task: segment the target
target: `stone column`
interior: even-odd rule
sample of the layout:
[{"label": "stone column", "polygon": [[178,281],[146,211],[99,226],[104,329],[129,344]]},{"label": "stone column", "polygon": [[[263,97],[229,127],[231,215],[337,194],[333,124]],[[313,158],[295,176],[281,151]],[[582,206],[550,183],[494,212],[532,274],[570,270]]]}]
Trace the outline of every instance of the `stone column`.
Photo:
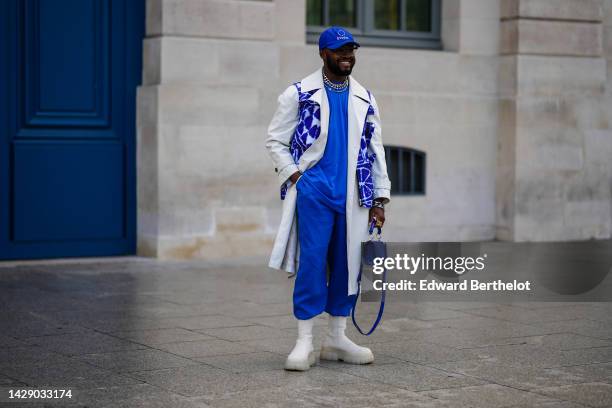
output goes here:
[{"label": "stone column", "polygon": [[205,0],[147,0],[147,36],[144,42],[144,64],[143,83],[138,94],[138,254],[163,258],[217,258],[269,253],[279,215],[267,209],[278,207],[278,185],[273,183],[274,171],[264,146],[267,126],[276,104],[280,74],[280,44],[284,41],[304,41],[303,10],[297,7],[301,23],[290,25],[286,15],[295,13],[288,0],[271,1]]},{"label": "stone column", "polygon": [[496,203],[496,235],[501,240],[531,241],[603,239],[611,237],[612,134],[610,128],[612,105],[609,92],[610,77],[606,59],[609,55],[609,28],[606,29],[606,50],[604,54],[603,28],[610,25],[610,11],[604,16],[601,0],[502,0],[499,81],[499,131]]}]

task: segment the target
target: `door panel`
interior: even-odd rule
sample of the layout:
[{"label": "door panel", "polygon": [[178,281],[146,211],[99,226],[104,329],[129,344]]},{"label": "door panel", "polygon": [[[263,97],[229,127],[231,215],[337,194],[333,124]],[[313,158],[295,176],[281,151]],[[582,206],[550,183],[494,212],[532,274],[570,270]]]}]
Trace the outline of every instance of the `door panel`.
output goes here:
[{"label": "door panel", "polygon": [[[112,32],[111,21],[109,17],[111,2],[99,0],[31,0],[24,3],[23,17],[24,35],[23,41],[25,74],[23,92],[26,114],[25,126],[57,126],[94,127],[109,126],[109,117],[110,87],[109,68],[111,61],[109,38]],[[113,45],[113,52],[120,53],[122,44],[118,42]],[[117,19],[119,13],[115,12],[115,20],[112,25],[122,24]]]},{"label": "door panel", "polygon": [[62,142],[48,143],[40,142],[32,143],[15,143],[14,193],[13,197],[15,241],[66,240],[93,239],[121,239],[124,235],[125,220],[122,204],[125,200],[123,192],[123,146],[119,143],[91,143]]},{"label": "door panel", "polygon": [[0,259],[13,259],[130,254],[135,252],[135,90],[140,81],[142,42],[144,27],[144,0],[11,0],[0,2],[3,19],[0,74],[9,86],[0,88],[0,107],[5,119],[0,125]]}]

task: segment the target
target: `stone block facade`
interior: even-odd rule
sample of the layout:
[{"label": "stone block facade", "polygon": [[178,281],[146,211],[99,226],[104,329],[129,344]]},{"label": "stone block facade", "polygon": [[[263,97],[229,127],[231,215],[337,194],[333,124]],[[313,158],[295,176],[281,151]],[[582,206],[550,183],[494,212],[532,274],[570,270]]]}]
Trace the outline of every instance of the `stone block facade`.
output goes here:
[{"label": "stone block facade", "polygon": [[[398,241],[527,240],[560,240],[611,238],[612,147],[611,114],[612,0],[442,0],[442,51],[364,46],[358,52],[354,76],[375,94],[381,109],[384,144],[416,148],[427,152],[427,193],[422,196],[394,196],[388,208],[385,239]],[[138,94],[138,254],[163,258],[210,258],[265,254],[269,252],[280,217],[281,205],[275,171],[264,147],[267,126],[276,106],[277,94],[321,65],[316,45],[306,43],[305,0],[147,0],[147,36],[144,43],[143,83]]]},{"label": "stone block facade", "polygon": [[604,38],[604,27],[610,24],[609,16],[603,13],[611,7],[608,1],[509,1],[502,1],[500,48],[501,61],[500,78],[500,117],[498,134],[500,159],[498,169],[496,202],[497,238],[518,241],[560,241],[610,238],[612,230],[611,215],[611,190],[612,136],[610,132],[611,102],[609,95],[610,86],[608,40]]}]

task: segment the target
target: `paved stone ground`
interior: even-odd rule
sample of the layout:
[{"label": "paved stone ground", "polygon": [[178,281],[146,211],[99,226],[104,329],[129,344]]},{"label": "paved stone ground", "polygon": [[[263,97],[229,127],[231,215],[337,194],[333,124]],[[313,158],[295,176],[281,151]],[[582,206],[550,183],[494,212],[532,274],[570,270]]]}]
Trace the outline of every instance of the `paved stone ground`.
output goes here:
[{"label": "paved stone ground", "polygon": [[[4,400],[0,406],[44,406],[41,402],[7,404],[6,389],[24,387],[73,389],[73,402],[55,402],[47,406],[130,407],[545,407],[612,407],[612,303],[534,303],[500,304],[464,302],[450,303],[388,303],[382,325],[370,338],[359,335],[349,322],[349,337],[372,348],[377,360],[367,367],[321,361],[307,373],[285,372],[282,363],[294,344],[296,329],[291,307],[292,281],[281,272],[267,270],[262,259],[225,262],[165,262],[140,258],[113,258],[104,260],[65,260],[37,263],[0,263],[0,386]],[[372,320],[377,304],[358,304],[364,324]],[[316,324],[315,341],[318,348],[326,321],[322,316]]]}]

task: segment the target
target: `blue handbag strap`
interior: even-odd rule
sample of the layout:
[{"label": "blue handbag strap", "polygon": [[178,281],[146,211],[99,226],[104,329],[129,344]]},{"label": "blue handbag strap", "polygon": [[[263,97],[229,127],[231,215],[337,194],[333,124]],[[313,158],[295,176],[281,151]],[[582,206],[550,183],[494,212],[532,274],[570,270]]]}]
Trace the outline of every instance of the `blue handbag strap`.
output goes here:
[{"label": "blue handbag strap", "polygon": [[[383,288],[380,305],[377,317],[370,330],[366,333],[364,333],[357,323],[355,317],[355,312],[357,303],[360,293],[360,283],[361,279],[362,269],[360,268],[357,281],[358,285],[358,289],[354,304],[352,310],[352,320],[354,325],[361,334],[368,336],[373,333],[376,328],[381,320],[384,310],[386,293],[384,284],[386,281],[386,269],[383,269],[382,279],[383,281]],[[369,233],[372,234],[374,227],[373,221],[370,225]],[[378,227],[378,234],[381,235],[381,229],[382,228]]]}]

